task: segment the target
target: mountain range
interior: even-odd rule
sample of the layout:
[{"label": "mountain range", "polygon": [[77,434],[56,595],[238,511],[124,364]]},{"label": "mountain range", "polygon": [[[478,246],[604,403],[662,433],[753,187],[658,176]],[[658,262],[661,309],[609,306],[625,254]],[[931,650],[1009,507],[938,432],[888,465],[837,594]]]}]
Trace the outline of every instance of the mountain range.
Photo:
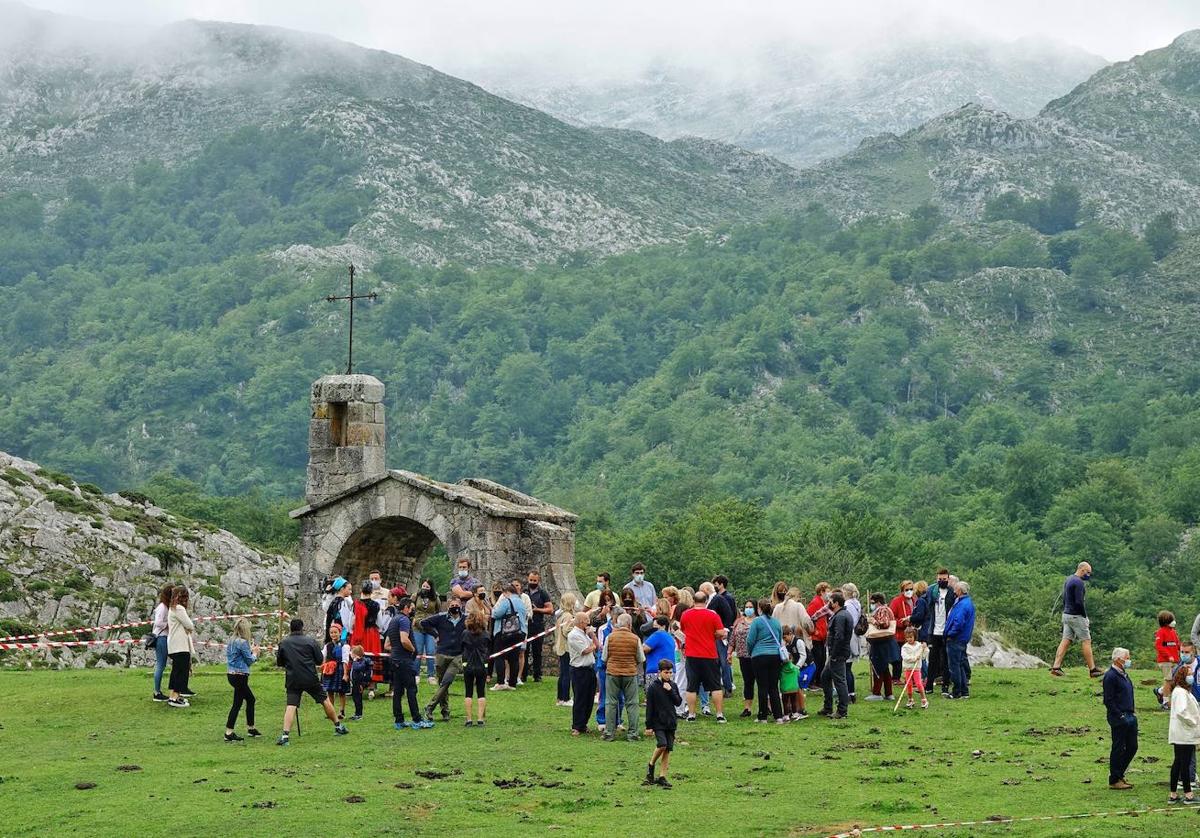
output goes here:
[{"label": "mountain range", "polygon": [[1200,30],[1183,33],[1167,46],[1104,68],[1067,94],[1048,103],[1036,116],[1024,119],[975,104],[965,105],[902,134],[882,134],[863,141],[853,152],[805,171],[803,192],[847,217],[895,211],[929,200],[956,218],[979,218],[988,200],[1010,190],[1026,195],[1046,193],[1054,182],[1070,182],[1079,187],[1095,218],[1136,228],[1160,211],[1173,211],[1187,226],[1200,222]]},{"label": "mountain range", "polygon": [[899,36],[885,44],[866,44],[854,49],[770,41],[746,56],[711,59],[659,58],[636,70],[607,73],[524,57],[462,68],[463,75],[503,95],[576,124],[636,129],[667,140],[692,135],[727,142],[770,155],[800,168],[852,151],[862,139],[885,132],[901,133],[969,102],[1024,118],[1035,115],[1047,102],[1066,93],[1108,63],[1100,57],[1062,43],[1032,38],[1009,42],[951,34],[942,39]]},{"label": "mountain range", "polygon": [[267,27],[189,21],[154,29],[117,29],[0,2],[0,190],[28,189],[41,195],[61,195],[71,178],[83,176],[102,182],[126,178],[143,159],[175,165],[240,127],[295,126],[363,161],[356,185],[371,194],[370,208],[333,257],[392,254],[417,262],[522,263],[551,260],[576,251],[604,254],[680,238],[693,231],[786,206],[796,175],[785,164],[720,143],[689,138],[667,143],[636,132],[575,127],[404,58],[318,36]]}]

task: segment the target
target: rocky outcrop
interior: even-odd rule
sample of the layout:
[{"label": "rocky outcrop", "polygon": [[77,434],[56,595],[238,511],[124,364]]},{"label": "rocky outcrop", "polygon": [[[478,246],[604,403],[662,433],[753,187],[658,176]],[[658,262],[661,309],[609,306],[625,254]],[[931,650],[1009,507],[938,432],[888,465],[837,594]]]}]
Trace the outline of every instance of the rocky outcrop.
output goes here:
[{"label": "rocky outcrop", "polygon": [[[282,586],[285,604],[295,602],[299,569],[293,558],[263,553],[248,546],[231,533],[174,516],[136,495],[105,494],[93,486],[75,484],[68,476],[41,469],[34,463],[0,452],[0,636],[149,619],[159,589],[169,582],[190,588],[192,616],[277,610]],[[152,663],[154,658],[137,644],[0,652],[0,665],[96,666]],[[200,622],[199,640],[223,642],[228,636],[228,622]],[[144,628],[59,638],[54,640],[99,639],[141,636]],[[256,638],[274,639],[279,622],[261,618],[253,622]],[[200,645],[200,660],[223,660],[223,649]]]},{"label": "rocky outcrop", "polygon": [[989,665],[996,668],[1007,669],[1029,669],[1046,668],[1048,664],[1036,656],[1026,653],[1007,645],[1001,636],[994,632],[984,631],[977,634],[967,648],[968,660],[972,666]]}]

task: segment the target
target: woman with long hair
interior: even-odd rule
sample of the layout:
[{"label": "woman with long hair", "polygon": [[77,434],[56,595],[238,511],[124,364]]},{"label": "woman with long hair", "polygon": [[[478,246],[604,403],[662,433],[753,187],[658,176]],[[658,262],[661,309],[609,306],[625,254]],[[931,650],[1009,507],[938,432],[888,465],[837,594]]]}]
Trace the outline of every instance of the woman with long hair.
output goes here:
[{"label": "woman with long hair", "polygon": [[1191,666],[1180,666],[1175,670],[1169,701],[1170,718],[1169,725],[1169,740],[1174,752],[1174,759],[1170,771],[1170,793],[1168,803],[1178,802],[1178,787],[1182,782],[1184,793],[1184,803],[1195,803],[1190,769],[1195,757],[1196,747],[1200,740],[1200,707],[1192,691],[1194,679]]},{"label": "woman with long hair", "polygon": [[195,647],[193,638],[195,626],[186,610],[189,603],[189,594],[184,586],[177,586],[172,589],[171,599],[167,614],[168,624],[168,653],[171,663],[169,682],[170,696],[167,703],[173,707],[186,707],[190,705],[188,698],[194,695],[189,688],[189,679]]},{"label": "woman with long hair", "polygon": [[571,693],[571,676],[567,638],[574,626],[576,610],[579,606],[579,599],[574,593],[566,592],[562,597],[553,635],[554,641],[554,650],[559,663],[556,706],[572,706]]},{"label": "woman with long hair", "polygon": [[353,630],[349,639],[349,646],[361,645],[372,663],[372,685],[383,682],[382,644],[378,626],[378,619],[380,610],[378,601],[373,598],[373,585],[369,580],[362,584],[359,598],[354,604]]},{"label": "woman with long hair", "polygon": [[[437,682],[435,675],[435,662],[436,640],[435,636],[417,629],[422,621],[439,613],[441,600],[431,579],[425,578],[420,581],[417,594],[414,600],[414,613],[412,621],[414,628],[412,639],[417,655],[424,655],[428,683],[434,686]],[[417,665],[420,666],[420,658]]]},{"label": "woman with long hair", "polygon": [[238,736],[234,730],[243,702],[246,709],[247,735],[251,737],[258,737],[262,734],[255,728],[255,697],[248,685],[250,667],[258,659],[259,647],[251,642],[251,631],[249,621],[244,617],[239,617],[235,623],[226,649],[227,657],[227,679],[233,690],[233,704],[228,715],[224,740],[228,742],[242,741],[242,737]]},{"label": "woman with long hair", "polygon": [[162,587],[159,593],[159,599],[153,611],[152,618],[152,632],[155,638],[155,650],[156,660],[154,674],[154,685],[153,700],[157,702],[166,702],[169,698],[161,691],[162,679],[168,659],[168,612],[174,585],[169,584]]}]

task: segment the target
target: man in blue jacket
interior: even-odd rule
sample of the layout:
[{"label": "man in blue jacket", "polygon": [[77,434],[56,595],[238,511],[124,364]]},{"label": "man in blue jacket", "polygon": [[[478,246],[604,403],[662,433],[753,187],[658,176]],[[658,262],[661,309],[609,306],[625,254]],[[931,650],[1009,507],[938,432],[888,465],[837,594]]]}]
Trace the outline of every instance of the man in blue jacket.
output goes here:
[{"label": "man in blue jacket", "polygon": [[1104,673],[1102,682],[1103,700],[1111,733],[1111,746],[1109,764],[1109,788],[1115,790],[1127,790],[1134,787],[1123,776],[1138,749],[1138,724],[1134,709],[1134,688],[1126,670],[1131,663],[1129,650],[1117,646],[1112,653],[1112,666]]},{"label": "man in blue jacket", "polygon": [[975,608],[970,595],[970,586],[964,581],[960,581],[955,591],[956,595],[955,601],[946,618],[944,630],[948,663],[952,685],[951,699],[969,699],[969,687],[966,664],[966,649],[973,634],[975,619]]},{"label": "man in blue jacket", "polygon": [[434,706],[440,705],[442,721],[450,721],[449,692],[456,679],[462,664],[464,624],[461,602],[453,598],[446,612],[433,615],[419,622],[420,630],[437,637],[435,658],[438,688],[425,706],[424,713],[425,718],[431,718]]}]

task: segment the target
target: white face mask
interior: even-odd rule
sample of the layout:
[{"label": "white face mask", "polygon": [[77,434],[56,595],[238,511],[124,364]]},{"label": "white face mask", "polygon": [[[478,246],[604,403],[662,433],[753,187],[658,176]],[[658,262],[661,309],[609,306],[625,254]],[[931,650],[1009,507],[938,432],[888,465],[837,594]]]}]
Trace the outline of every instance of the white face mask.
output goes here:
[{"label": "white face mask", "polygon": [[459,569],[458,574],[459,578],[467,578],[470,572],[466,569]]},{"label": "white face mask", "polygon": [[640,573],[633,574],[633,578],[636,583],[640,583],[645,579],[644,574]]},{"label": "white face mask", "polygon": [[1177,624],[1175,620],[1170,623],[1170,627],[1175,628]]},{"label": "white face mask", "polygon": [[914,594],[913,590],[910,589],[903,592],[903,596],[907,599],[913,598]]}]

